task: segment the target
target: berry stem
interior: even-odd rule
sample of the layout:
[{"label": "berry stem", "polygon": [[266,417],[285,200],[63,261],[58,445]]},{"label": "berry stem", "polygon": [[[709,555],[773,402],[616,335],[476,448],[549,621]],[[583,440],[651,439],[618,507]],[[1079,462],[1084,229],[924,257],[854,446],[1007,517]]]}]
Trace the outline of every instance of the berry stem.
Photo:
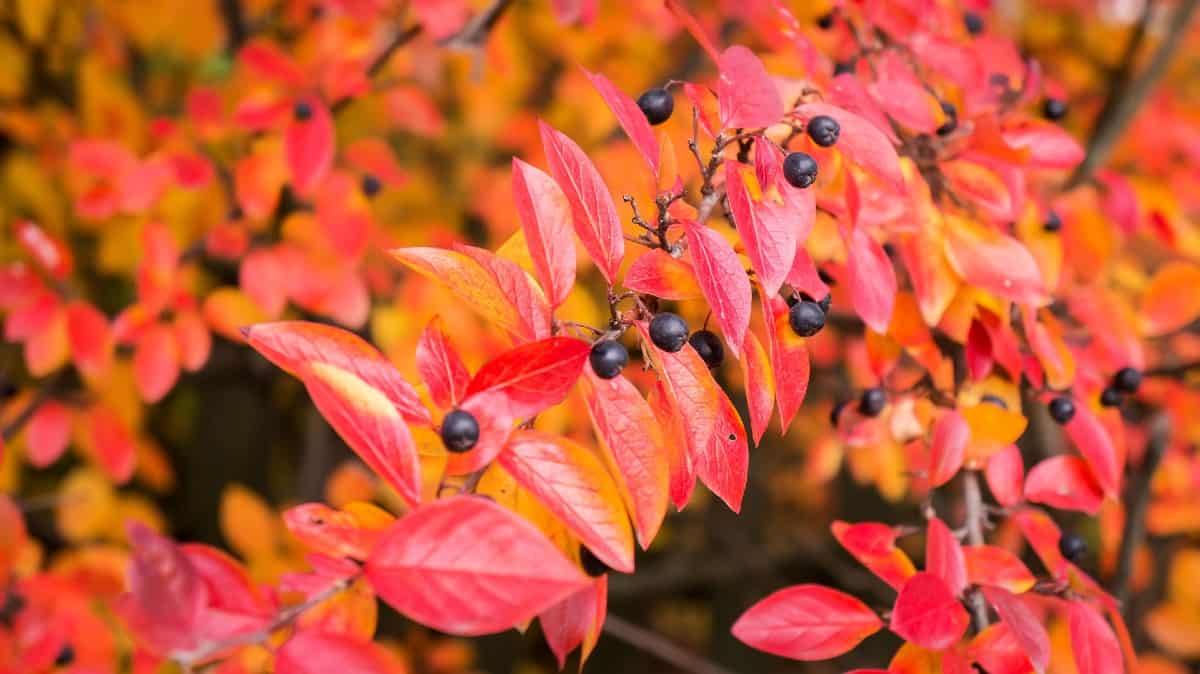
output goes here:
[{"label": "berry stem", "polygon": [[1149,437],[1141,465],[1127,485],[1125,497],[1126,511],[1117,557],[1116,569],[1110,584],[1111,593],[1122,604],[1127,597],[1136,552],[1146,535],[1146,514],[1149,503],[1152,477],[1161,462],[1169,442],[1171,432],[1170,421],[1166,413],[1160,413],[1149,422]]},{"label": "berry stem", "polygon": [[[969,469],[963,472],[963,495],[966,513],[966,528],[968,545],[976,546],[984,544],[984,527],[987,516],[979,483],[977,471]],[[987,607],[983,597],[978,591],[973,591],[968,594],[968,601],[973,615],[975,627],[977,632],[984,630],[989,624]]]}]

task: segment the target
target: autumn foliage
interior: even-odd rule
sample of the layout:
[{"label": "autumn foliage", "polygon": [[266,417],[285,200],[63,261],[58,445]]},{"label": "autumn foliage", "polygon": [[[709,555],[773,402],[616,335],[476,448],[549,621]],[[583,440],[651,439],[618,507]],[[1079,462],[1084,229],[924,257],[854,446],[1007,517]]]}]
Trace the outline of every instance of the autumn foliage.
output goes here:
[{"label": "autumn foliage", "polygon": [[[584,667],[606,632],[681,671],[785,671],[785,660],[836,661],[813,669],[925,674],[1179,674],[1200,652],[1200,456],[1195,453],[1200,265],[1197,107],[1193,0],[1132,3],[887,0],[795,2],[356,0],[163,0],[153,3],[18,0],[0,5],[0,431],[0,672],[450,674],[512,664],[475,662],[467,638],[538,627],[549,649],[536,668]],[[249,458],[293,476],[267,445],[304,444],[302,463],[328,467],[272,503],[233,482],[203,519],[219,525],[227,548],[192,541],[164,514],[191,467],[233,460],[213,447],[183,448],[181,425],[202,411],[201,382],[221,376],[253,381],[270,412]],[[753,577],[754,597],[733,594],[737,618],[712,627],[738,641],[709,660],[608,612],[646,567],[670,569],[666,580],[730,557],[697,549],[696,538],[734,549],[732,578]],[[727,511],[745,513],[746,525],[718,528]]]}]

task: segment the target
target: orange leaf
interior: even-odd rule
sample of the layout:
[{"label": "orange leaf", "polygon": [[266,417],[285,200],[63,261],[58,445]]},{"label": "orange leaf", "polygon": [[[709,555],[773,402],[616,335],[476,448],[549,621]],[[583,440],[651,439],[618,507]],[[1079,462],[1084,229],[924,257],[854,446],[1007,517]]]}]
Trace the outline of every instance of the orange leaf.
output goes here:
[{"label": "orange leaf", "polygon": [[914,565],[906,553],[894,545],[897,535],[894,529],[884,524],[870,522],[851,524],[839,520],[832,523],[831,531],[840,544],[857,560],[894,589],[900,590],[916,572]]},{"label": "orange leaf", "polygon": [[1005,549],[989,545],[976,545],[963,548],[969,582],[974,584],[1001,587],[1017,595],[1032,588],[1036,580],[1027,567],[1012,553]]},{"label": "orange leaf", "polygon": [[1157,336],[1173,332],[1187,325],[1200,316],[1200,293],[1195,292],[1200,285],[1200,265],[1181,261],[1172,261],[1160,266],[1142,295],[1139,311],[1143,332],[1149,336]]}]

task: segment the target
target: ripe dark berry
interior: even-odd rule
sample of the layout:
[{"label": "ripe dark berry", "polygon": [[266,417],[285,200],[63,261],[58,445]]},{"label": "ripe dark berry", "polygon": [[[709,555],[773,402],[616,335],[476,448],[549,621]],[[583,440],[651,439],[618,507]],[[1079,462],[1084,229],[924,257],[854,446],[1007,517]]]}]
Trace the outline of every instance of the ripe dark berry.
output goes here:
[{"label": "ripe dark berry", "polygon": [[984,21],[979,15],[972,12],[968,12],[964,14],[964,24],[967,31],[970,35],[978,35],[982,33],[984,29]]},{"label": "ripe dark berry", "polygon": [[302,122],[307,121],[312,118],[313,111],[311,105],[304,101],[298,101],[293,108],[293,115],[295,120]]},{"label": "ripe dark berry", "polygon": [[63,646],[63,647],[56,657],[53,664],[57,667],[68,667],[75,661],[75,653],[71,645],[68,644]]},{"label": "ripe dark berry", "polygon": [[1079,534],[1068,531],[1062,533],[1059,542],[1059,550],[1063,557],[1072,562],[1077,563],[1086,557],[1088,548],[1086,541]]},{"label": "ripe dark berry", "polygon": [[828,30],[833,27],[835,18],[833,13],[829,12],[821,16],[817,19],[817,26],[823,30]]},{"label": "ripe dark berry", "polygon": [[957,128],[958,120],[956,107],[951,103],[943,101],[939,103],[946,116],[946,120],[935,132],[940,136],[944,136],[950,134]]},{"label": "ripe dark berry", "polygon": [[855,63],[852,61],[840,61],[836,63],[833,72],[834,76],[842,74],[854,74],[855,70]]},{"label": "ripe dark berry", "polygon": [[865,390],[861,395],[858,407],[858,411],[865,416],[872,417],[876,417],[882,412],[887,402],[886,392],[881,388],[875,387]]},{"label": "ripe dark berry", "polygon": [[827,314],[831,307],[832,301],[832,297],[830,293],[827,293],[822,299],[817,302],[818,306],[823,312]]},{"label": "ripe dark berry", "polygon": [[1062,119],[1068,112],[1067,104],[1062,100],[1055,98],[1048,98],[1043,101],[1042,110],[1043,115],[1047,120],[1056,121]]},{"label": "ripe dark berry", "polygon": [[1008,410],[1008,405],[1004,399],[994,394],[988,393],[981,396],[981,401],[995,405],[1003,409]]},{"label": "ripe dark berry", "polygon": [[1058,424],[1066,424],[1072,419],[1076,412],[1074,404],[1072,400],[1065,396],[1060,396],[1051,400],[1048,406],[1049,414]]},{"label": "ripe dark berry", "polygon": [[1046,232],[1052,233],[1060,231],[1063,224],[1059,215],[1054,210],[1050,210],[1047,215],[1043,225],[1043,230]]},{"label": "ripe dark berry", "polygon": [[670,92],[663,88],[653,88],[644,92],[637,100],[637,104],[651,125],[658,125],[668,120],[673,113],[674,101]]},{"label": "ripe dark berry", "polygon": [[817,302],[809,300],[802,300],[791,307],[789,311],[789,325],[796,334],[802,337],[810,337],[818,333],[825,325],[825,313]]},{"label": "ripe dark berry", "polygon": [[649,329],[651,340],[658,349],[672,353],[680,351],[687,342],[689,333],[687,324],[681,317],[673,313],[663,312],[654,316],[650,323]]},{"label": "ripe dark berry", "polygon": [[1112,386],[1104,388],[1100,396],[1100,402],[1103,407],[1116,407],[1120,405],[1121,401],[1121,392]]},{"label": "ripe dark berry", "polygon": [[446,449],[452,452],[459,453],[471,450],[479,440],[480,428],[477,420],[471,413],[460,409],[455,409],[445,415],[442,422],[441,431],[441,438]]},{"label": "ripe dark berry", "polygon": [[797,188],[807,188],[815,182],[818,172],[818,164],[812,156],[803,152],[793,152],[788,154],[783,163],[784,176],[788,183]]},{"label": "ripe dark berry", "polygon": [[0,402],[6,401],[17,395],[18,389],[15,384],[0,376]]},{"label": "ripe dark berry", "polygon": [[361,183],[361,189],[364,195],[369,198],[376,196],[382,190],[382,183],[377,177],[372,174],[366,174],[362,176]]},{"label": "ripe dark berry", "polygon": [[848,401],[840,400],[834,404],[830,412],[829,420],[832,427],[836,427],[841,413],[848,403]]},{"label": "ripe dark berry", "polygon": [[710,330],[700,330],[695,332],[689,337],[688,341],[710,369],[718,367],[724,360],[724,348],[721,338]]},{"label": "ripe dark berry", "polygon": [[598,577],[609,571],[609,567],[602,561],[595,556],[587,547],[580,546],[580,562],[585,573],[591,577]]},{"label": "ripe dark berry", "polygon": [[589,362],[596,375],[603,379],[611,379],[617,376],[628,363],[629,355],[625,346],[616,340],[604,340],[596,343],[592,346],[589,357]]},{"label": "ripe dark berry", "polygon": [[806,126],[806,130],[809,136],[818,146],[825,147],[833,146],[838,140],[840,133],[840,124],[833,118],[826,115],[818,115],[809,120]]},{"label": "ripe dark berry", "polygon": [[1140,386],[1142,379],[1142,373],[1137,369],[1130,367],[1124,367],[1114,375],[1112,385],[1119,391],[1123,393],[1136,393]]}]

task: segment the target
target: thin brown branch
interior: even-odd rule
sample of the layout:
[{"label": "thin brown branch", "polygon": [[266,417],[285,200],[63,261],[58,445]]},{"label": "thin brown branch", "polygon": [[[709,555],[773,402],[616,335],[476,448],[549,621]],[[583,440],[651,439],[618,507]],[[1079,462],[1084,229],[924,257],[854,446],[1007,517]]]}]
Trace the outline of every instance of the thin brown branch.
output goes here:
[{"label": "thin brown branch", "polygon": [[603,628],[605,633],[680,669],[691,674],[734,674],[732,671],[681,647],[662,636],[609,613]]},{"label": "thin brown branch", "polygon": [[[1107,160],[1135,114],[1160,80],[1181,44],[1197,8],[1200,4],[1200,0],[1181,0],[1168,22],[1168,31],[1143,72],[1135,78],[1131,73],[1126,75],[1129,84],[1123,87],[1121,82],[1115,82],[1093,128],[1085,157],[1064,187],[1068,190],[1086,183]],[[1133,50],[1140,48],[1140,39],[1135,35],[1136,42],[1130,44]],[[1123,66],[1121,71],[1132,70],[1133,66]]]},{"label": "thin brown branch", "polygon": [[[987,514],[985,509],[977,471],[973,470],[964,470],[963,475],[963,494],[966,513],[966,521],[967,541],[972,547],[984,544],[984,527],[986,522]],[[977,592],[973,592],[968,595],[968,600],[972,612],[976,630],[981,631],[989,625],[987,606],[982,595]]]},{"label": "thin brown branch", "polygon": [[226,30],[226,42],[228,49],[231,53],[236,53],[248,37],[248,33],[245,19],[241,5],[241,0],[219,0],[220,13]]},{"label": "thin brown branch", "polygon": [[1149,437],[1142,462],[1133,478],[1127,484],[1125,498],[1126,511],[1120,546],[1117,555],[1117,566],[1110,585],[1111,594],[1123,603],[1127,596],[1137,550],[1145,539],[1146,531],[1146,514],[1149,504],[1152,479],[1164,455],[1170,439],[1170,419],[1165,413],[1160,413],[1150,421]]},{"label": "thin brown branch", "polygon": [[698,209],[697,222],[701,224],[706,222],[721,203],[725,195],[725,187],[722,185],[715,188],[709,193],[705,195]]},{"label": "thin brown branch", "polygon": [[495,26],[506,10],[513,4],[513,0],[494,0],[491,5],[474,16],[456,33],[442,40],[441,45],[451,49],[468,51],[480,49]]}]

